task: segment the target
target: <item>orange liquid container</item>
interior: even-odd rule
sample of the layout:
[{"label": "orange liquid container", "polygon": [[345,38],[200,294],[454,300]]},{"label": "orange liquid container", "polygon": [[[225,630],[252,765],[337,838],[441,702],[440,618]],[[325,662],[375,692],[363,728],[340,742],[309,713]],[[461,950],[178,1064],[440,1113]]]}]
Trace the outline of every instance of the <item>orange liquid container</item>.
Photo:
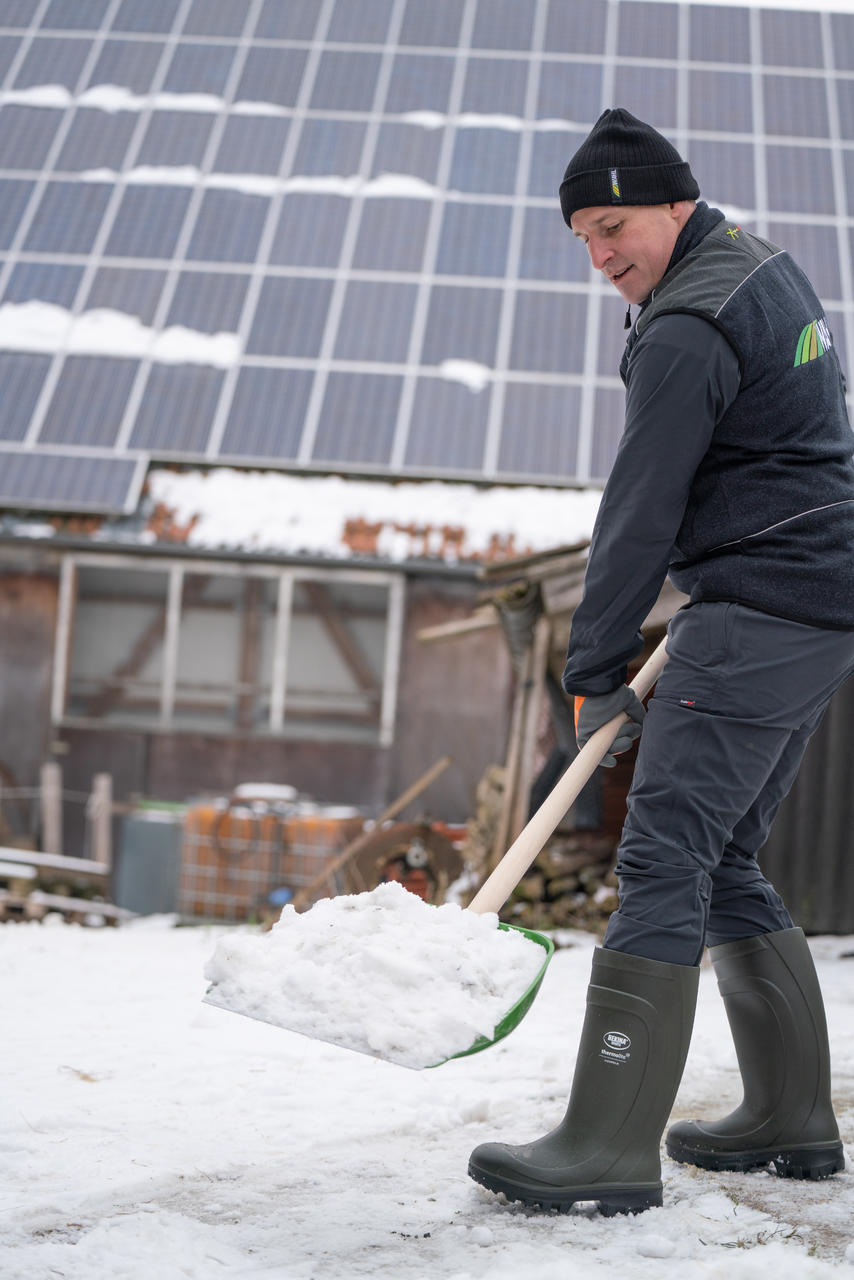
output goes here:
[{"label": "orange liquid container", "polygon": [[231,922],[256,920],[276,910],[269,905],[271,892],[288,888],[292,893],[315,880],[364,826],[360,816],[337,816],[342,810],[284,814],[255,807],[207,802],[190,806],[185,816],[179,898],[179,910],[182,915]]}]

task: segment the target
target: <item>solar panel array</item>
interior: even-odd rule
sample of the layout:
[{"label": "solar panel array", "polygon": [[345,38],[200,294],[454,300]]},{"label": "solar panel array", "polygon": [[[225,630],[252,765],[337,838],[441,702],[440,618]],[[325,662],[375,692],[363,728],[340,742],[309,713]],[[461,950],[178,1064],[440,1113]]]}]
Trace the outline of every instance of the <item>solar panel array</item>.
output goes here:
[{"label": "solar panel array", "polygon": [[847,368],[854,348],[850,205],[854,204],[854,15],[623,0],[33,0],[0,0],[0,504],[13,507],[121,510],[134,506],[149,461],[170,461],[515,483],[582,484],[606,477],[622,424],[618,363],[625,306],[597,277],[561,220],[555,192],[568,159],[605,106],[623,105],[657,126],[688,156],[706,198],[794,252],[817,285]]}]

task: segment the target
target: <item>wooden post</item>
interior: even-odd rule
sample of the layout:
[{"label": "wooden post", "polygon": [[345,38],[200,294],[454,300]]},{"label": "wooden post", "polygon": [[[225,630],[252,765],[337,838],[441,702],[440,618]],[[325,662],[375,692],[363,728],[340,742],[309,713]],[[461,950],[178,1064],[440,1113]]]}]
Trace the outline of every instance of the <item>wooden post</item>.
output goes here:
[{"label": "wooden post", "polygon": [[92,835],[92,857],[96,861],[111,868],[112,860],[112,776],[107,773],[100,773],[94,776],[92,791],[89,801],[89,813]]},{"label": "wooden post", "polygon": [[529,663],[528,690],[520,732],[520,741],[509,834],[511,843],[516,838],[528,821],[531,789],[533,782],[533,768],[544,693],[551,635],[551,624],[547,615],[541,615],[535,625]]},{"label": "wooden post", "polygon": [[522,729],[530,690],[532,671],[532,647],[526,650],[517,678],[509,731],[507,755],[504,770],[504,787],[500,812],[489,861],[489,871],[494,870],[503,857],[510,842],[509,833],[512,825],[520,762]]},{"label": "wooden post", "polygon": [[41,844],[43,852],[62,856],[63,834],[62,811],[62,770],[59,762],[49,761],[42,764],[40,772],[40,798]]}]

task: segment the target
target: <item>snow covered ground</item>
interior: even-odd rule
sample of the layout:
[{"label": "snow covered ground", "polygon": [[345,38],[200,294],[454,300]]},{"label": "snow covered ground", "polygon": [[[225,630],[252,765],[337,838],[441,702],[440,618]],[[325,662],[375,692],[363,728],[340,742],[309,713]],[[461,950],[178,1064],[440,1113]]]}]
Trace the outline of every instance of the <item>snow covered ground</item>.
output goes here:
[{"label": "snow covered ground", "polygon": [[[577,933],[553,961],[532,1012],[511,1037],[481,1054],[418,1073],[202,1005],[203,969],[223,929],[177,928],[161,917],[110,931],[47,923],[0,926],[0,1272],[5,1280],[275,1277],[290,1280],[433,1280],[541,1280],[678,1277],[797,1280],[848,1274],[854,1259],[854,1172],[815,1185],[781,1181],[765,1173],[718,1176],[664,1162],[665,1206],[633,1218],[603,1219],[591,1210],[544,1217],[490,1196],[466,1177],[467,1156],[474,1144],[494,1137],[523,1140],[539,1135],[562,1115],[581,1021],[593,939]],[[712,971],[703,969],[695,1037],[674,1114],[708,1113],[738,1099],[734,1056]],[[835,1095],[851,1168],[854,1140],[854,964],[852,939],[826,938],[813,942],[828,1003],[835,1071]]]}]

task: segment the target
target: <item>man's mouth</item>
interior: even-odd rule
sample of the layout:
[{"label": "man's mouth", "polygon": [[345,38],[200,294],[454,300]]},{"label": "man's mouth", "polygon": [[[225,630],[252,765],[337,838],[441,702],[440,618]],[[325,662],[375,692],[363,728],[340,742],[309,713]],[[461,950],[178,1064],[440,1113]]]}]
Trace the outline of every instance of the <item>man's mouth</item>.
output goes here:
[{"label": "man's mouth", "polygon": [[624,277],[627,272],[631,269],[631,264],[625,268],[615,273],[610,276],[610,281],[615,284]]}]

